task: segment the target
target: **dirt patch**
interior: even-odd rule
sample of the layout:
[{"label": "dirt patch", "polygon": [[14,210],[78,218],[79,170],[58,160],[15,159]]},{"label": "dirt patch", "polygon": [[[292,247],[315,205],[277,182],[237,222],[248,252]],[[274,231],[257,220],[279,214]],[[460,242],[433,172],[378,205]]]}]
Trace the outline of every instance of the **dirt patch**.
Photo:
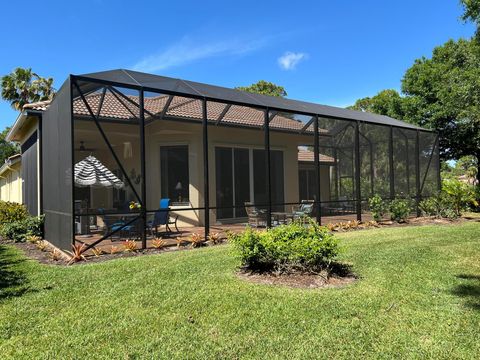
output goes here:
[{"label": "dirt patch", "polygon": [[[70,257],[49,244],[42,251],[36,244],[25,242],[16,242],[0,239],[0,244],[2,244],[14,246],[22,251],[25,256],[40,263],[50,265],[71,266],[75,265],[76,266],[85,264],[102,262],[116,259],[140,256],[145,255],[158,254],[175,251],[182,251],[192,249],[191,246],[184,244],[181,246],[170,246],[159,249],[153,249],[153,248],[128,252],[122,250],[122,246],[118,245],[114,253],[104,252],[98,256],[95,256],[91,254],[85,254],[86,260],[81,261],[69,264]],[[206,246],[218,246],[226,243],[225,241],[214,245],[208,242],[203,245]],[[51,255],[55,251],[55,255]]]},{"label": "dirt patch", "polygon": [[[26,242],[21,242],[19,243],[11,241],[0,240],[0,244],[2,244],[14,246],[22,251],[26,257],[38,261],[39,263],[51,265],[67,265],[68,260],[64,257],[62,257],[59,253],[52,257],[53,247],[47,246],[43,251],[38,248],[35,244]],[[58,258],[55,257],[58,256]]]},{"label": "dirt patch", "polygon": [[323,288],[343,287],[356,281],[359,278],[349,270],[349,267],[341,265],[338,269],[337,273],[330,273],[329,276],[327,272],[315,273],[307,273],[303,272],[285,273],[280,274],[271,272],[254,272],[243,269],[238,272],[237,275],[240,279],[254,283],[278,286],[284,286],[294,288],[302,288],[306,289]]}]

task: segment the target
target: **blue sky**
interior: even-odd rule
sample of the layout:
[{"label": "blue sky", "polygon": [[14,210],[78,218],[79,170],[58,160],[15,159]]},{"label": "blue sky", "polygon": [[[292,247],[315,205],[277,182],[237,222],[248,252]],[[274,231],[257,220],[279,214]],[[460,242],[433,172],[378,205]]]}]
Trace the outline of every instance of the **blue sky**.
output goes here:
[{"label": "blue sky", "polygon": [[[344,107],[351,104],[358,98],[372,95],[385,88],[399,88],[402,75],[416,58],[430,55],[434,46],[442,44],[450,38],[470,37],[474,26],[462,24],[459,20],[461,9],[458,0],[409,0],[397,1],[371,0],[329,0],[284,2],[278,1],[136,1],[46,1],[21,1],[21,11],[17,1],[2,2],[0,6],[0,75],[7,74],[17,66],[30,67],[42,76],[53,76],[57,89],[69,74],[79,74],[117,68],[127,68],[229,87],[249,84],[264,79],[284,86],[290,98]],[[17,115],[6,102],[0,102],[0,128],[12,124]]]}]

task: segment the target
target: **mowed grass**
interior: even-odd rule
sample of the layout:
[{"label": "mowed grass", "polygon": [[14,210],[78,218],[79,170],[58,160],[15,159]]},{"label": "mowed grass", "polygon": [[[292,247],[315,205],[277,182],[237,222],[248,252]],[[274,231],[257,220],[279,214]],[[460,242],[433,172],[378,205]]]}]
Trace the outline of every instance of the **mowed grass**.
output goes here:
[{"label": "mowed grass", "polygon": [[480,223],[465,223],[460,225],[409,227],[370,230],[338,234],[345,249],[341,260],[351,263],[361,280],[344,288],[305,290],[246,283],[235,276],[237,261],[231,256],[229,245],[195,250],[136,257],[69,267],[45,266],[24,258],[19,251],[10,246],[0,246],[0,358],[98,359],[175,358],[183,359],[222,358],[300,359],[315,358],[480,358]]}]

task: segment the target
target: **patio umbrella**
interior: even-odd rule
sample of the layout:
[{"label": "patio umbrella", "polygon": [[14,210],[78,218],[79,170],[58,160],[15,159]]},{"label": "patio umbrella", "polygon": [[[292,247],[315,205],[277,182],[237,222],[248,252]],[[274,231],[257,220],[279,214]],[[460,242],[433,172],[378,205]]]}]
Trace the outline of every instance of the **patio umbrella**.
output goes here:
[{"label": "patio umbrella", "polygon": [[119,189],[124,188],[124,183],[98,160],[93,156],[90,155],[83,160],[74,165],[74,180],[76,185],[81,186],[108,187],[113,187]]}]

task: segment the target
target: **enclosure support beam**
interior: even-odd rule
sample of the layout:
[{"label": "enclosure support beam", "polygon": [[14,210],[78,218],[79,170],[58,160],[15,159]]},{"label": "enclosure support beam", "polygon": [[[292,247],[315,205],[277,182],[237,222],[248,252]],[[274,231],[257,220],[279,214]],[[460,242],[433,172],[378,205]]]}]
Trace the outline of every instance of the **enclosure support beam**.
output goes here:
[{"label": "enclosure support beam", "polygon": [[210,212],[209,197],[209,179],[208,144],[208,133],[207,110],[207,103],[206,99],[203,99],[202,104],[202,117],[203,139],[203,154],[204,176],[204,227],[205,239],[207,239],[209,235],[210,223],[209,210]]},{"label": "enclosure support beam", "polygon": [[436,143],[436,148],[438,152],[437,161],[437,190],[440,191],[442,190],[441,169],[440,152],[440,136],[441,135],[437,134]]},{"label": "enclosure support beam", "polygon": [[144,91],[140,89],[139,95],[140,117],[140,143],[141,159],[140,157],[141,165],[141,189],[142,205],[141,209],[142,227],[141,239],[142,243],[142,249],[147,249],[146,232],[147,219],[146,206],[146,171],[145,144],[145,127],[144,104]]},{"label": "enclosure support beam", "polygon": [[360,172],[360,140],[359,121],[356,121],[355,126],[355,138],[354,142],[355,150],[355,179],[356,201],[356,206],[357,220],[360,221],[362,220],[361,207],[361,192],[360,185],[361,187]]},{"label": "enclosure support beam", "polygon": [[338,159],[338,152],[336,146],[333,150],[335,165],[335,184],[334,182],[335,199],[338,200],[339,198],[339,181],[340,175]]},{"label": "enclosure support beam", "polygon": [[316,219],[317,223],[321,225],[321,195],[320,172],[320,162],[319,155],[320,157],[319,146],[318,120],[318,116],[313,117],[314,125],[314,155],[315,163],[314,161],[316,172],[316,190],[317,194],[316,205]]},{"label": "enclosure support beam", "polygon": [[390,198],[393,199],[395,198],[395,186],[394,181],[395,183],[394,172],[394,165],[393,144],[393,128],[394,127],[390,126],[389,137],[389,160],[390,190]]},{"label": "enclosure support beam", "polygon": [[416,209],[417,217],[421,216],[419,207],[420,199],[420,163],[419,165],[420,155],[419,135],[419,131],[417,129],[416,133],[415,152],[415,162],[416,184]]},{"label": "enclosure support beam", "polygon": [[267,227],[270,228],[272,224],[271,223],[271,214],[272,210],[271,195],[271,166],[270,147],[269,120],[270,122],[269,113],[269,109],[267,108],[264,113],[264,134],[265,158],[266,172],[266,176],[267,208]]}]

